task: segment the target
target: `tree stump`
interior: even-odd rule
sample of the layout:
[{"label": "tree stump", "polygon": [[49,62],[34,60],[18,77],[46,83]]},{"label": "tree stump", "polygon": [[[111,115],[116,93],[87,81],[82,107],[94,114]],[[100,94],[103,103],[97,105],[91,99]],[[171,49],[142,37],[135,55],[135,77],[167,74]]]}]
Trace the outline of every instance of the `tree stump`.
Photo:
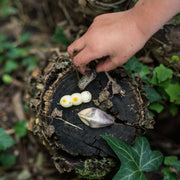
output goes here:
[{"label": "tree stump", "polygon": [[[27,86],[28,96],[27,100],[31,108],[34,112],[34,117],[32,117],[29,125],[29,129],[39,136],[41,141],[47,148],[51,154],[56,167],[60,173],[76,170],[81,175],[88,178],[97,179],[102,177],[109,173],[118,161],[115,155],[104,139],[101,138],[101,135],[111,135],[131,145],[136,137],[137,131],[140,127],[152,128],[154,122],[148,115],[147,106],[147,102],[138,86],[140,87],[128,74],[122,67],[114,70],[108,73],[98,73],[97,77],[84,89],[92,93],[92,101],[88,103],[84,103],[78,106],[73,106],[69,108],[64,108],[59,105],[60,98],[65,95],[71,95],[72,93],[81,92],[78,86],[78,82],[82,75],[77,72],[68,56],[60,56],[49,60],[49,63],[40,71],[38,75],[36,73],[29,78],[29,86]],[[115,124],[107,127],[95,129],[85,125],[79,118],[77,114],[80,111],[89,107],[96,107],[101,109],[115,118]],[[61,118],[67,122],[62,121]]]}]

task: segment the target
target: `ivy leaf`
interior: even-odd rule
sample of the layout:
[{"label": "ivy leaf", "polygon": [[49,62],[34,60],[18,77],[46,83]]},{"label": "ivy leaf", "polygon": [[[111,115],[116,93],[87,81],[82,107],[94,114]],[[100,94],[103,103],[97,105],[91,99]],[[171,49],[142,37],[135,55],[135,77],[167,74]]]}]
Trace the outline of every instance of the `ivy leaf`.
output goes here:
[{"label": "ivy leaf", "polygon": [[153,102],[155,103],[151,103],[149,106],[149,109],[152,110],[156,111],[158,113],[162,112],[162,111],[164,108],[165,107],[161,104],[157,102]]},{"label": "ivy leaf", "polygon": [[55,42],[57,42],[67,46],[70,44],[69,41],[65,35],[62,28],[61,27],[57,27],[59,28],[56,28],[55,34],[53,35],[52,40]]},{"label": "ivy leaf", "polygon": [[166,156],[164,160],[164,164],[167,165],[173,165],[171,164],[179,159],[175,156]]},{"label": "ivy leaf", "polygon": [[141,78],[146,78],[146,74],[147,76],[150,72],[148,66],[144,65],[140,62],[137,60],[135,56],[133,56],[133,57],[129,59],[125,65],[125,69],[131,74],[135,72],[138,73]]},{"label": "ivy leaf", "polygon": [[8,62],[7,60],[4,66],[4,68],[5,72],[9,73],[18,68],[18,63],[12,60],[8,60]]},{"label": "ivy leaf", "polygon": [[165,156],[164,164],[172,166],[179,171],[180,171],[180,161],[177,160],[179,159],[175,156],[167,156],[166,158]]},{"label": "ivy leaf", "polygon": [[24,43],[30,40],[31,36],[32,35],[28,32],[25,32],[21,34],[19,39],[20,43]]},{"label": "ivy leaf", "polygon": [[148,172],[153,171],[158,169],[161,164],[163,159],[163,155],[158,151],[151,151],[150,146],[146,138],[144,137],[140,137],[136,138],[136,140],[134,146],[129,146],[125,143],[113,137],[105,135],[101,135],[107,142],[117,155],[121,162],[121,166],[119,172],[114,176],[113,180],[127,180],[127,179],[131,180],[136,179],[141,180],[145,180],[146,178],[143,172],[143,171]]},{"label": "ivy leaf", "polygon": [[7,17],[11,15],[13,15],[17,13],[17,9],[12,6],[8,5],[5,5],[1,8],[0,17]]},{"label": "ivy leaf", "polygon": [[177,178],[176,173],[172,172],[169,168],[164,168],[165,169],[162,169],[163,174],[164,172],[164,179],[162,180],[177,180]]},{"label": "ivy leaf", "polygon": [[1,155],[0,153],[0,162],[4,167],[8,167],[12,166],[15,162],[16,160],[16,156],[12,154],[6,154],[2,153]]},{"label": "ivy leaf", "polygon": [[5,133],[4,129],[2,128],[0,128],[0,150],[5,150],[10,147],[14,144],[14,142],[12,138],[12,137]]},{"label": "ivy leaf", "polygon": [[33,71],[33,69],[37,66],[36,59],[34,57],[30,56],[25,58],[22,60],[22,65],[23,65],[27,66],[27,70],[29,71]]},{"label": "ivy leaf", "polygon": [[178,114],[178,106],[174,104],[172,104],[171,103],[170,108],[169,110],[173,117],[174,116]]},{"label": "ivy leaf", "polygon": [[172,163],[172,166],[179,171],[180,171],[180,161],[176,161]]},{"label": "ivy leaf", "polygon": [[156,85],[160,84],[161,83],[166,81],[167,80],[172,79],[173,73],[174,72],[170,69],[166,67],[162,64],[159,65],[159,66],[154,69],[153,74],[152,80],[151,82]]},{"label": "ivy leaf", "polygon": [[20,121],[12,128],[16,131],[15,132],[20,138],[26,135],[27,133],[27,121],[23,120],[21,121]]},{"label": "ivy leaf", "polygon": [[7,56],[9,59],[15,59],[24,57],[27,53],[28,50],[25,48],[17,48],[13,47],[15,48],[10,49],[10,51],[8,51]]},{"label": "ivy leaf", "polygon": [[145,86],[143,89],[146,93],[147,97],[151,103],[158,101],[162,98],[160,94],[152,87]]},{"label": "ivy leaf", "polygon": [[170,98],[170,102],[177,104],[180,104],[180,84],[176,83],[177,84],[169,84],[169,86],[165,88],[166,93],[168,94]]}]

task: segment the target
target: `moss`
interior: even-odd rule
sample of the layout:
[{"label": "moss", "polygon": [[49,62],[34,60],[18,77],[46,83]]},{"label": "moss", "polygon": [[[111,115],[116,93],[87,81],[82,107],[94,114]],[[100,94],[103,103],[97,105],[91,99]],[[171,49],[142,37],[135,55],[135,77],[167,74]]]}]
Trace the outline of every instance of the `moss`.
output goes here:
[{"label": "moss", "polygon": [[96,159],[87,159],[84,163],[84,167],[81,169],[77,169],[77,168],[75,169],[76,173],[83,177],[83,178],[88,179],[101,179],[109,173],[115,165],[114,161],[110,158],[104,158],[100,160]]}]

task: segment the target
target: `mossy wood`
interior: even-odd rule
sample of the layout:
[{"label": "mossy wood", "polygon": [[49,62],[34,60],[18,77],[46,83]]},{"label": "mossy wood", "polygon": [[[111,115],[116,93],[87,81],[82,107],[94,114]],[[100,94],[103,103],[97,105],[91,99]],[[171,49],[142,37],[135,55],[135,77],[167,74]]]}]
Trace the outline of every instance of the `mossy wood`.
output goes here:
[{"label": "mossy wood", "polygon": [[[49,150],[54,160],[57,169],[61,172],[69,172],[75,169],[83,169],[89,160],[90,159],[95,162],[100,161],[107,162],[98,168],[104,170],[104,165],[108,170],[116,161],[115,155],[108,145],[101,137],[101,135],[110,135],[118,138],[128,144],[132,144],[135,138],[138,128],[143,127],[151,128],[153,123],[152,119],[149,119],[146,107],[147,105],[143,99],[140,91],[137,86],[137,85],[122,67],[108,73],[98,73],[97,76],[85,89],[92,93],[92,101],[88,103],[83,103],[78,106],[73,106],[69,108],[63,108],[59,103],[60,98],[65,95],[70,95],[76,92],[82,92],[78,86],[78,82],[82,75],[78,73],[71,62],[70,58],[66,56],[62,56],[50,60],[50,61],[38,76],[32,76],[29,81],[31,86],[27,88],[30,98],[29,102],[31,109],[33,109],[35,113],[35,118],[32,117],[29,128],[40,137],[41,141]],[[91,107],[96,107],[101,109],[115,118],[115,124],[107,127],[95,129],[86,126],[78,117],[77,113],[82,110]],[[95,167],[98,163],[94,163],[91,167]]]}]

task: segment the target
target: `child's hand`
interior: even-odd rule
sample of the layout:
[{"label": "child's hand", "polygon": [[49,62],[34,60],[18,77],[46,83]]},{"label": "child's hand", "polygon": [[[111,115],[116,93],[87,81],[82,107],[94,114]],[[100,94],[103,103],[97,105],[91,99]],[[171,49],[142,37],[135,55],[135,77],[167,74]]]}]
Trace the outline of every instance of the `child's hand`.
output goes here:
[{"label": "child's hand", "polygon": [[84,74],[85,70],[87,70],[87,64],[91,61],[105,57],[105,60],[100,61],[96,68],[96,72],[105,71],[109,71],[124,63],[139,50],[143,47],[147,39],[137,26],[137,25],[133,17],[132,9],[128,11],[115,13],[106,14],[96,17],[86,33],[82,37],[71,44],[68,48],[68,52],[72,58],[74,64],[78,67],[80,72]]},{"label": "child's hand", "polygon": [[180,11],[180,0],[138,0],[135,6],[131,9],[127,11],[115,13],[101,15],[96,17],[94,21],[88,30],[81,38],[77,40],[68,47],[68,52],[72,58],[74,63],[79,69],[80,72],[83,73],[87,70],[87,64],[92,61],[101,58],[105,59],[98,64],[96,68],[97,72],[103,71],[107,71],[111,70],[124,63],[139,50],[143,47],[146,41],[167,21],[175,14]]}]

